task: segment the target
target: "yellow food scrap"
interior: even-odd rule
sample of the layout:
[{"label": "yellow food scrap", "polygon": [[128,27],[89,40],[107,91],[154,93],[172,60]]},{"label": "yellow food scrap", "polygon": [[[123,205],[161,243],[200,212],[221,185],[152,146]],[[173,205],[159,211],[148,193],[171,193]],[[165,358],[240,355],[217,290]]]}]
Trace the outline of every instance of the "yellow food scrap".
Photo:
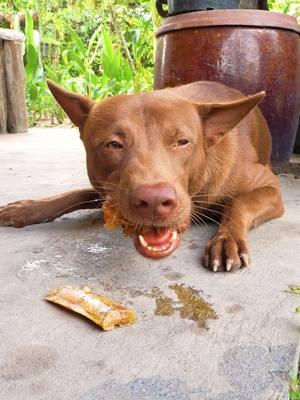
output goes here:
[{"label": "yellow food scrap", "polygon": [[134,323],[136,319],[135,313],[131,310],[122,305],[115,302],[105,296],[93,293],[90,288],[86,287],[83,288],[65,287],[63,288],[53,289],[45,298],[46,300],[60,305],[78,313],[90,319],[105,330],[110,330],[115,328],[115,326],[126,326]]},{"label": "yellow food scrap", "polygon": [[123,233],[127,236],[131,235],[134,231],[134,226],[128,223],[123,217],[120,211],[117,207],[113,205],[109,202],[105,201],[102,206],[105,224],[104,225],[106,229],[114,229],[121,226],[123,227]]}]

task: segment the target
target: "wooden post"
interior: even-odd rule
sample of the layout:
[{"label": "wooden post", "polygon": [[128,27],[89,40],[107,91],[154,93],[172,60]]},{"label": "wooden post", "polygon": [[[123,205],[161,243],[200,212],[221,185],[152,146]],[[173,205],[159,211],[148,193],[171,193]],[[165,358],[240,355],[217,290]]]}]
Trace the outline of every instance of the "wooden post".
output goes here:
[{"label": "wooden post", "polygon": [[0,133],[4,133],[7,132],[7,110],[6,91],[5,73],[4,64],[4,45],[3,40],[0,39]]},{"label": "wooden post", "polygon": [[25,78],[23,62],[22,46],[24,41],[24,35],[16,31],[4,29],[0,29],[0,132],[6,131],[10,133],[27,132],[27,116],[25,100]]},{"label": "wooden post", "polygon": [[9,133],[27,132],[27,120],[25,98],[25,80],[22,53],[22,43],[14,41],[4,41],[4,59],[5,73],[7,97],[7,129]]}]

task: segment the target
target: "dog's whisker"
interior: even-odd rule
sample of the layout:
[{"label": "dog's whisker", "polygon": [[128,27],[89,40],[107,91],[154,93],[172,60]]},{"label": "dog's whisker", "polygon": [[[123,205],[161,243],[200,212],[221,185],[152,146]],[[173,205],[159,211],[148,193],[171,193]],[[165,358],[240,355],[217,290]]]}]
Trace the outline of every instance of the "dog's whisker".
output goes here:
[{"label": "dog's whisker", "polygon": [[202,224],[200,224],[198,219],[195,216],[191,216],[191,220],[193,224],[199,227],[203,227],[203,225],[206,225],[207,228],[207,224],[204,222],[205,221],[201,219],[202,218],[198,216],[199,220],[200,219],[201,223]]},{"label": "dog's whisker", "polygon": [[195,205],[200,207],[200,204],[205,204],[209,206],[217,206],[223,208],[226,206],[223,202],[223,205],[222,203],[214,202],[209,202],[209,203],[205,201],[194,200],[191,202]]},{"label": "dog's whisker", "polygon": [[238,226],[238,222],[236,221],[227,214],[229,213],[222,212],[212,209],[195,205],[197,206],[193,209],[200,210],[198,209],[208,211],[214,214],[215,213],[223,217],[227,220],[231,221],[233,224],[234,225]]},{"label": "dog's whisker", "polygon": [[118,187],[118,185],[104,180],[90,180],[91,183],[97,183],[102,184],[102,183],[106,185],[109,185],[114,187]]},{"label": "dog's whisker", "polygon": [[226,231],[233,241],[234,241],[234,239],[228,228],[223,224],[220,223],[214,219],[204,214],[199,211],[196,211],[197,215],[201,215],[201,216],[210,220],[218,225],[218,226]]},{"label": "dog's whisker", "polygon": [[203,224],[208,228],[208,226],[206,222],[198,215],[193,212],[195,211],[192,211],[191,216],[196,223],[197,224],[199,225],[198,221],[198,217],[202,223]]},{"label": "dog's whisker", "polygon": [[105,190],[106,191],[112,192],[116,192],[118,191],[123,193],[127,193],[128,191],[129,190],[124,188],[118,187],[109,186],[98,184],[93,184],[92,182],[93,187],[100,190],[101,189]]},{"label": "dog's whisker", "polygon": [[[244,202],[235,196],[223,195],[224,196],[218,195],[210,195],[202,194],[204,195],[200,195],[190,196],[193,202],[199,201],[197,202],[205,202],[211,204],[215,204],[223,207],[226,206],[226,201],[231,200],[242,202]],[[224,204],[220,203],[217,203],[208,199],[206,200],[208,201],[202,200],[197,200],[197,198],[206,198],[210,196],[220,197],[224,200]]]},{"label": "dog's whisker", "polygon": [[[67,213],[67,211],[75,207],[75,208],[82,205],[87,204],[95,204],[99,203],[99,204],[104,200],[99,197],[98,199],[90,200],[85,201],[73,204],[68,207],[67,207],[63,209],[58,210],[54,217],[54,219],[66,213]],[[44,220],[41,222],[43,223],[48,221],[48,218]],[[99,209],[101,210],[100,206]],[[95,208],[97,208],[96,206]]]},{"label": "dog's whisker", "polygon": [[115,192],[119,190],[118,188],[114,188],[97,185],[94,185],[94,188],[99,190],[103,189],[101,190],[106,190],[111,192]]}]

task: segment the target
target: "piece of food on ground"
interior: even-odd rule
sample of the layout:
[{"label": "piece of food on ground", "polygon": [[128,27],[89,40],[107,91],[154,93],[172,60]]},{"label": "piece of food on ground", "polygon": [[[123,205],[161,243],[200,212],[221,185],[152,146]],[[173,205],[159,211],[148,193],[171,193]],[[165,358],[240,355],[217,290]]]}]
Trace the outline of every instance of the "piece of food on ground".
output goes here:
[{"label": "piece of food on ground", "polygon": [[44,298],[48,301],[58,304],[78,313],[90,319],[105,330],[110,330],[115,328],[115,326],[126,326],[134,323],[136,319],[136,315],[133,311],[118,303],[102,295],[93,293],[90,288],[86,287],[83,288],[66,287],[62,288],[54,289]]}]

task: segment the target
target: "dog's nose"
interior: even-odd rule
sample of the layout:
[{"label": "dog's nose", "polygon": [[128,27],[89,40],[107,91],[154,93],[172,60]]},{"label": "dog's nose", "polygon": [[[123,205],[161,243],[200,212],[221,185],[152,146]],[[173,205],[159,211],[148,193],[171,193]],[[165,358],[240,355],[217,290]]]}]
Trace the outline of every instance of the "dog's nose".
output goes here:
[{"label": "dog's nose", "polygon": [[166,183],[160,183],[153,185],[140,185],[135,188],[131,193],[129,199],[130,205],[139,216],[151,218],[156,217],[166,217],[170,215],[172,211],[176,208],[177,204],[177,195],[175,189],[170,185]]}]

